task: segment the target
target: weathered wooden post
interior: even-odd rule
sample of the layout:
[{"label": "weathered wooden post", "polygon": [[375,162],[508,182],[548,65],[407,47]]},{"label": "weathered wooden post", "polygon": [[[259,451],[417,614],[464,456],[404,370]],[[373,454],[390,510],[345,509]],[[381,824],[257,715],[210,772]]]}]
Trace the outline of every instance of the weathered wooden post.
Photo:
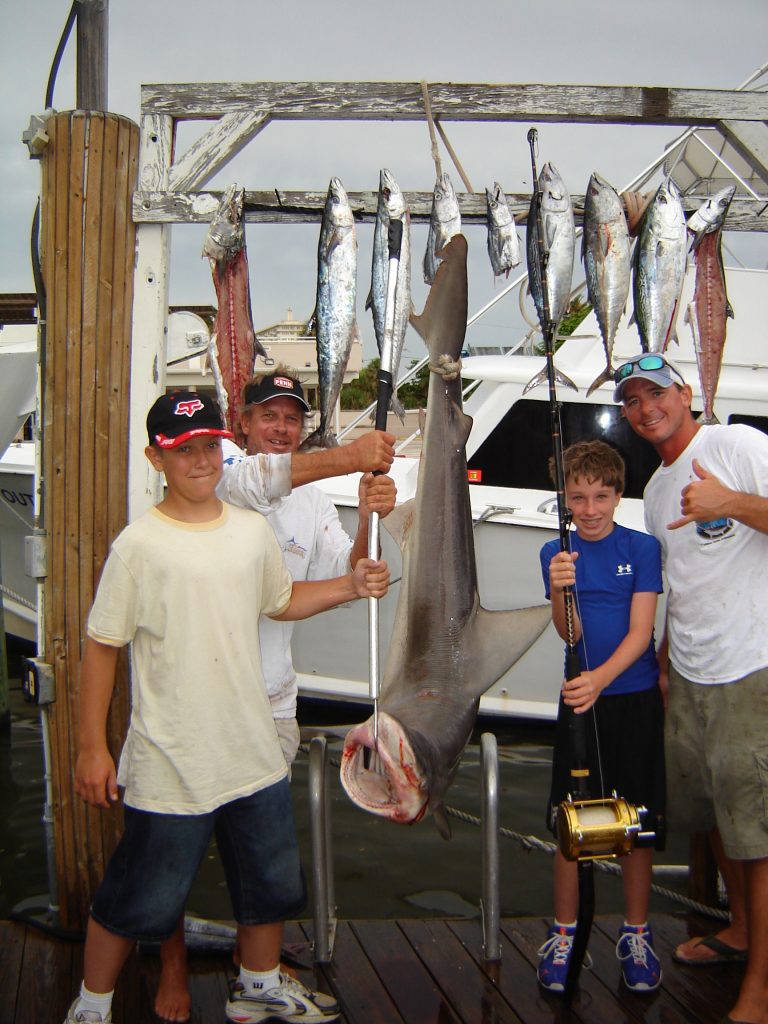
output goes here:
[{"label": "weathered wooden post", "polygon": [[[55,702],[49,706],[58,891],[62,928],[84,928],[91,897],[121,828],[120,813],[89,810],[74,794],[73,779],[78,733],[78,672],[86,618],[109,545],[127,519],[127,452],[131,323],[135,234],[129,211],[137,173],[138,125],[114,114],[78,110],[54,115],[45,123],[49,142],[42,155],[42,266],[47,298],[48,324],[42,387],[42,522],[48,545],[48,572],[44,587],[40,656],[55,667]],[[110,746],[118,753],[128,722],[127,671],[122,663],[110,719]]]}]

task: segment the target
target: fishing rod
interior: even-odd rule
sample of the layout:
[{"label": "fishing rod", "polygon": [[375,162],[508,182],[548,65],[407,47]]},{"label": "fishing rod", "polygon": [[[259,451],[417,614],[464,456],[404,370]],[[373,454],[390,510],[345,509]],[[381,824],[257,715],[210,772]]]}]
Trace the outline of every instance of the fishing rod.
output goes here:
[{"label": "fishing rod", "polygon": [[[551,318],[547,279],[548,250],[545,246],[542,213],[542,192],[536,167],[537,129],[531,128],[527,135],[530,151],[538,244],[536,248],[541,281],[543,318],[542,329],[545,346],[559,533],[560,551],[569,552],[568,534],[571,522],[571,514],[565,499],[560,405],[557,398],[554,358],[554,338],[556,326]],[[564,1002],[570,1003],[582,966],[594,916],[594,878],[591,860],[578,859],[579,908],[576,928],[564,991]],[[583,715],[576,715],[573,709],[563,703],[562,712],[566,717],[571,756],[570,774],[572,786],[571,801],[589,799],[589,777],[586,722]],[[566,639],[565,680],[577,678],[581,672],[575,637],[573,587],[566,586],[563,593]],[[558,813],[558,833],[561,818]]]},{"label": "fishing rod", "polygon": [[[570,1004],[583,963],[594,917],[594,860],[625,855],[631,851],[636,840],[653,840],[654,833],[641,832],[640,819],[647,809],[632,805],[614,793],[611,799],[590,799],[590,777],[587,742],[587,723],[584,715],[577,715],[572,707],[563,703],[561,712],[565,717],[571,757],[570,773],[572,790],[557,810],[557,838],[559,847],[566,860],[577,861],[579,904],[576,928],[563,995],[566,1005]],[[531,127],[527,137],[530,149],[538,242],[536,249],[542,289],[542,329],[545,347],[560,546],[561,551],[570,552],[569,532],[572,516],[566,504],[560,403],[557,398],[554,358],[554,338],[557,325],[551,319],[546,273],[549,254],[543,243],[542,195],[536,165],[537,130]],[[573,588],[567,585],[563,591],[566,640],[565,680],[576,678],[582,674],[575,637],[574,604]]]},{"label": "fishing rod", "polygon": [[[377,379],[378,385],[375,421],[375,430],[386,431],[387,416],[393,391],[393,344],[396,292],[403,231],[403,219],[390,217],[388,228],[388,271],[383,340]],[[370,694],[374,703],[374,748],[378,741],[379,655],[379,613],[378,599],[371,597],[368,601],[369,623],[369,668]],[[374,560],[379,560],[379,513],[371,512],[369,516],[368,557]]]}]

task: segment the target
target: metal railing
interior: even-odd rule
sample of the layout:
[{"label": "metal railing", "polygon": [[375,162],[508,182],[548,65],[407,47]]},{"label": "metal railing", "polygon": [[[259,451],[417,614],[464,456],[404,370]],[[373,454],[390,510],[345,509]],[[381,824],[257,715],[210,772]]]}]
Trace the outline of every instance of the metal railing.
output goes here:
[{"label": "metal railing", "polygon": [[[312,739],[309,748],[309,805],[312,860],[313,958],[316,963],[329,963],[332,958],[337,925],[334,878],[328,769],[329,761],[326,737],[319,736]],[[481,736],[482,820],[481,858],[482,866],[482,888],[481,907],[483,931],[483,956],[486,961],[498,961],[501,957],[500,930],[500,879],[499,862],[498,761],[496,737],[489,732]]]}]

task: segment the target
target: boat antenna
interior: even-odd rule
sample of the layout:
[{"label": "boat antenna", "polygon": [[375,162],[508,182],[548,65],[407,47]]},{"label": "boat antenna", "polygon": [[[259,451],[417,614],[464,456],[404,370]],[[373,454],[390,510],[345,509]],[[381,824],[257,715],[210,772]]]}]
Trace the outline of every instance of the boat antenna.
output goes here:
[{"label": "boat antenna", "polygon": [[[531,157],[534,207],[539,244],[534,248],[539,264],[542,295],[542,326],[546,359],[560,546],[561,551],[568,551],[571,514],[565,499],[561,418],[556,388],[556,373],[554,361],[554,339],[556,326],[551,317],[547,278],[548,250],[543,243],[542,192],[536,166],[538,131],[532,127],[527,134]],[[582,967],[594,915],[594,879],[592,861],[578,859],[579,906],[576,929],[564,992],[565,1003],[569,1004]],[[560,713],[565,715],[570,748],[572,800],[589,799],[589,773],[587,753],[587,724],[585,716],[576,714],[569,705],[563,705]],[[575,637],[573,592],[571,586],[563,588],[566,638],[565,675],[567,680],[577,678],[581,672]]]}]

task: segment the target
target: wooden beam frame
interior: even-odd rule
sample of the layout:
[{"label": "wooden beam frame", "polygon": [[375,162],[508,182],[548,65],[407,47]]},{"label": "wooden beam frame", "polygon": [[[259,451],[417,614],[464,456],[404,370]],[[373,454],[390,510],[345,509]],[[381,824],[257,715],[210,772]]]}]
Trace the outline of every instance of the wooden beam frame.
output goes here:
[{"label": "wooden beam frame", "polygon": [[[445,121],[521,121],[571,123],[673,125],[716,125],[720,120],[768,121],[768,93],[733,90],[685,89],[661,87],[524,84],[476,84],[428,83],[432,116]],[[380,120],[403,121],[424,120],[425,114],[421,83],[379,82],[263,82],[247,83],[148,84],[141,87],[142,113],[162,114],[180,120],[216,119],[231,112],[256,109],[268,112],[273,120]]]},{"label": "wooden beam frame", "polygon": [[[211,190],[194,192],[163,192],[137,191],[134,195],[133,218],[136,223],[209,223],[224,192]],[[326,191],[296,191],[269,190],[265,191],[245,191],[244,218],[247,223],[312,223],[321,221],[327,195]],[[728,215],[728,230],[759,231],[768,229],[768,212],[759,216],[766,203],[748,198],[733,199]],[[487,224],[487,210],[485,192],[479,193],[456,193],[463,222]],[[377,193],[372,191],[347,192],[356,221],[363,223],[374,223],[377,207]],[[404,192],[413,223],[429,223],[432,203],[432,192]],[[518,223],[526,222],[531,195],[509,193],[506,200]],[[581,223],[584,206],[584,195],[572,195],[572,202],[577,223]],[[685,196],[682,203],[686,211],[691,212],[698,208],[706,196]]]}]

